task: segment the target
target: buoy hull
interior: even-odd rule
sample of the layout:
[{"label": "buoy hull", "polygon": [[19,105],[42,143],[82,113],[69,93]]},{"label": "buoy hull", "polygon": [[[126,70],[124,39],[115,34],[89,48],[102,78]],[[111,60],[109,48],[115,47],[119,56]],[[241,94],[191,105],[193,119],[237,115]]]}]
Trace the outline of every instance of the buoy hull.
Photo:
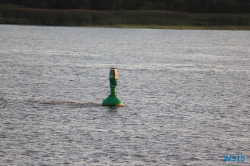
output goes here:
[{"label": "buoy hull", "polygon": [[124,106],[124,105],[120,98],[115,95],[110,95],[103,101],[102,106]]}]

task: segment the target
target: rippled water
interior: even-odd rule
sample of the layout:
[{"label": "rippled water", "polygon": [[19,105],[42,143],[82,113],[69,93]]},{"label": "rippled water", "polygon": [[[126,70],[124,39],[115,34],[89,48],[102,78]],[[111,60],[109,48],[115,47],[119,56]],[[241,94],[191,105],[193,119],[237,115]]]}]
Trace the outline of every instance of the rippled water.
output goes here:
[{"label": "rippled water", "polygon": [[[184,165],[250,165],[250,39],[250,31],[224,31],[170,30],[131,29],[56,27],[0,25],[0,157],[0,165],[37,165],[42,166],[59,165]],[[119,74],[118,95],[127,107],[101,107],[101,101],[109,95],[109,84],[108,80],[109,68],[115,65],[118,69]],[[225,162],[223,155],[245,155],[245,162]]]}]

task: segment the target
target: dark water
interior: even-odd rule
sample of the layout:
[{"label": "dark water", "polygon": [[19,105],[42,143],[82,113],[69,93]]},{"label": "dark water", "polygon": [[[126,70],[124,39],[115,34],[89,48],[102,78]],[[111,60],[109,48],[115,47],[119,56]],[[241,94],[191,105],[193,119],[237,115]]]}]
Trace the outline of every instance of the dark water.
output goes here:
[{"label": "dark water", "polygon": [[[213,31],[181,30],[121,29],[57,27],[23,26],[0,25],[0,155],[0,165],[36,165],[40,166],[59,165],[166,165],[250,165],[250,35],[250,31]],[[115,66],[119,69],[118,95],[127,107],[101,107],[102,100],[109,95],[109,84],[108,80],[109,68]],[[224,155],[245,155],[245,162],[224,162]]]}]

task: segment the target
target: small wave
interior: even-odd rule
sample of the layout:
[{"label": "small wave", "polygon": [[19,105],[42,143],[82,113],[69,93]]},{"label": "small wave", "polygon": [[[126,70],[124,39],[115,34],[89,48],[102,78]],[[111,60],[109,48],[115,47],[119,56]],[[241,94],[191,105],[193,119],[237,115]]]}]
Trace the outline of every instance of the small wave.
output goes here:
[{"label": "small wave", "polygon": [[97,106],[103,106],[99,103],[89,102],[84,103],[68,102],[67,101],[65,102],[66,101],[60,102],[53,101],[50,101],[46,102],[39,102],[39,104],[48,105],[64,105],[78,107],[82,107]]}]

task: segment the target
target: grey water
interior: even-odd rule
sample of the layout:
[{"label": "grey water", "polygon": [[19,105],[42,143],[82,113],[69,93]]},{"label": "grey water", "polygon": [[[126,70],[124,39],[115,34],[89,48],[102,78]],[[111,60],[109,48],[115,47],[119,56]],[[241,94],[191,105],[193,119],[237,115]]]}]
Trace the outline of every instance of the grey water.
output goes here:
[{"label": "grey water", "polygon": [[[120,165],[153,165],[157,166],[174,165],[200,165],[250,165],[250,35],[250,31],[184,30],[96,28],[0,25],[0,166],[15,165],[25,166],[32,165],[40,166],[69,165],[79,166],[86,165]],[[109,94],[109,69],[114,66],[118,68],[119,76],[117,94],[126,106],[122,107],[102,107],[101,103]],[[223,161],[226,155],[244,156],[246,161]]]}]

